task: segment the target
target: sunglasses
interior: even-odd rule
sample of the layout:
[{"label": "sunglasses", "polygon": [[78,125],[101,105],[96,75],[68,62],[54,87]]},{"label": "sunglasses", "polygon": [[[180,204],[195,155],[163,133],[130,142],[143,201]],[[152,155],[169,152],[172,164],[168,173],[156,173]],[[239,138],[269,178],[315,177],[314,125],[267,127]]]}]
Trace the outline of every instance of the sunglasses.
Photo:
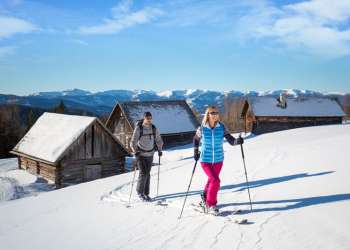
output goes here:
[{"label": "sunglasses", "polygon": [[211,112],[208,114],[213,115],[218,115],[220,113],[218,112]]},{"label": "sunglasses", "polygon": [[146,120],[152,120],[152,117],[145,117]]}]

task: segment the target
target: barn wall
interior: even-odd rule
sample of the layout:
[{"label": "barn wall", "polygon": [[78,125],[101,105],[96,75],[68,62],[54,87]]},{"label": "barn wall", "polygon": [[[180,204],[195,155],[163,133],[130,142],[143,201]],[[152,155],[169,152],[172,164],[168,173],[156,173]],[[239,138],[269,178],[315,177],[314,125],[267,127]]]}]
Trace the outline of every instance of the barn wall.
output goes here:
[{"label": "barn wall", "polygon": [[[254,124],[256,120],[256,119],[252,111],[250,110],[251,109],[247,110],[244,117],[243,116],[244,121],[244,132],[250,132],[252,131]],[[243,132],[243,131],[237,131],[239,132]]]},{"label": "barn wall", "polygon": [[70,161],[92,159],[100,158],[103,159],[117,159],[125,155],[124,151],[120,145],[116,143],[116,141],[112,139],[110,135],[105,132],[105,131],[99,123],[96,122],[91,126],[77,139],[66,153],[65,157],[61,160],[66,161]]},{"label": "barn wall", "polygon": [[62,162],[61,166],[62,170],[60,178],[61,186],[66,186],[83,182],[88,181],[85,176],[85,173],[87,166],[96,165],[101,165],[101,178],[107,177],[119,174],[124,173],[124,166],[121,166],[121,160],[114,160],[92,159],[89,160],[70,161]]},{"label": "barn wall", "polygon": [[[164,144],[163,148],[168,148],[176,146],[178,146],[191,143],[193,142],[193,137],[195,134],[195,132],[190,132],[186,133],[170,135],[161,135],[161,136],[163,140]],[[131,138],[133,133],[131,132],[132,133],[127,133],[123,135],[120,135],[124,138],[126,138],[126,143],[124,146],[130,151],[132,151],[130,144]]]},{"label": "barn wall", "polygon": [[259,134],[278,131],[290,129],[297,128],[312,126],[339,124],[343,121],[341,117],[309,118],[297,118],[283,117],[277,118],[279,117],[258,117],[254,122],[252,132],[255,134]]},{"label": "barn wall", "polygon": [[[133,133],[133,129],[130,125],[127,119],[122,111],[122,107],[119,103],[115,108],[112,114],[107,123],[107,126],[116,138],[120,140],[124,147],[131,151],[130,142]],[[170,135],[162,135],[163,140],[166,148],[179,145],[187,144],[192,142],[194,134],[194,131],[189,133],[185,133]],[[192,121],[199,127],[199,124],[193,112],[190,108],[185,101],[163,101],[157,102],[159,106],[170,103],[172,104],[183,105],[184,107],[191,117]],[[127,109],[124,109],[123,111],[127,113]],[[154,102],[148,102],[149,104]]]},{"label": "barn wall", "polygon": [[131,151],[130,145],[130,141],[133,133],[132,129],[128,123],[127,119],[123,114],[121,111],[120,107],[118,106],[114,112],[112,117],[111,117],[110,121],[107,126],[108,126],[108,128],[117,139],[121,142],[124,147]]},{"label": "barn wall", "polygon": [[61,160],[60,167],[60,181],[63,186],[87,181],[84,176],[87,168],[92,165],[101,165],[101,177],[107,177],[125,172],[125,153],[121,146],[110,137],[99,123],[96,122],[87,129],[83,135],[78,138],[70,148],[65,157]]},{"label": "barn wall", "polygon": [[170,135],[162,135],[162,137],[164,144],[164,148],[171,148],[171,147],[183,145],[192,143],[193,142],[193,138],[195,134],[195,131],[191,132],[189,132],[180,134]]},{"label": "barn wall", "polygon": [[57,167],[39,161],[35,161],[31,159],[25,157],[19,156],[19,163],[20,163],[19,167],[29,172],[34,175],[38,175],[42,177],[47,180],[51,181],[56,182],[58,174],[58,170]]}]

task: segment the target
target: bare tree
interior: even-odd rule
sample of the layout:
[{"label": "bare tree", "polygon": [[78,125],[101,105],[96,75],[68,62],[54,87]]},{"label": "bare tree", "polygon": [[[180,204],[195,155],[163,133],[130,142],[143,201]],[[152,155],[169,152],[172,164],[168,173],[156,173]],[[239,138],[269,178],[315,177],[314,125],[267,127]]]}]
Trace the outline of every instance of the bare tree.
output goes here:
[{"label": "bare tree", "polygon": [[12,155],[9,152],[18,142],[23,136],[25,132],[26,128],[21,125],[20,112],[20,108],[14,104],[9,105],[4,105],[0,106],[0,158],[9,157]]}]

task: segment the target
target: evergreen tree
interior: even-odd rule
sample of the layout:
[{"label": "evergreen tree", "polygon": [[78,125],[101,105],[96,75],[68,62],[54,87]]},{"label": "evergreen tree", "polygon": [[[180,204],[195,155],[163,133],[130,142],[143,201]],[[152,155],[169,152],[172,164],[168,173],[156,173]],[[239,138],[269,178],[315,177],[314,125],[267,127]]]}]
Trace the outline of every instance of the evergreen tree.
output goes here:
[{"label": "evergreen tree", "polygon": [[34,110],[30,109],[28,115],[28,119],[27,123],[28,121],[27,130],[28,130],[34,125],[38,117],[37,116],[33,111]]},{"label": "evergreen tree", "polygon": [[53,110],[54,113],[58,113],[63,114],[66,112],[66,106],[65,106],[63,101],[61,100],[58,106],[56,106]]},{"label": "evergreen tree", "polygon": [[8,105],[1,105],[0,108],[0,158],[4,158],[13,157],[9,152],[18,142],[23,136],[25,132],[25,128],[21,124],[20,113],[20,109],[18,105],[14,104]]}]

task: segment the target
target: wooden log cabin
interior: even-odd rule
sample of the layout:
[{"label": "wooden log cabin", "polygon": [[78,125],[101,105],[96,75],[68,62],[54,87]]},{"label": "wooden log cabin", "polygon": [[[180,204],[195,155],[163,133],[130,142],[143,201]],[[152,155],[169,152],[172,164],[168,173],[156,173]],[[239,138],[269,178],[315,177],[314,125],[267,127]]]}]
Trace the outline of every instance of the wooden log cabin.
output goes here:
[{"label": "wooden log cabin", "polygon": [[57,188],[88,181],[125,172],[125,157],[129,155],[128,151],[111,133],[100,120],[94,117],[76,116],[51,113],[44,113],[10,153],[18,155],[18,164],[19,168],[24,169],[35,175],[39,175],[49,181],[55,183]]},{"label": "wooden log cabin", "polygon": [[109,117],[106,123],[107,128],[121,141],[124,146],[130,150],[130,140],[137,121],[143,118],[144,112],[148,111],[152,113],[153,120],[152,122],[159,130],[163,140],[165,148],[191,143],[197,127],[200,125],[191,109],[188,105],[185,100],[179,100],[173,101],[155,101],[129,102],[117,103]]},{"label": "wooden log cabin", "polygon": [[245,123],[245,132],[251,132],[254,134],[259,134],[296,128],[311,126],[335,124],[341,124],[345,114],[341,107],[336,100],[327,98],[305,97],[293,98],[289,98],[281,96],[280,98],[268,97],[259,97],[251,98],[245,101],[241,114],[241,116]]}]

